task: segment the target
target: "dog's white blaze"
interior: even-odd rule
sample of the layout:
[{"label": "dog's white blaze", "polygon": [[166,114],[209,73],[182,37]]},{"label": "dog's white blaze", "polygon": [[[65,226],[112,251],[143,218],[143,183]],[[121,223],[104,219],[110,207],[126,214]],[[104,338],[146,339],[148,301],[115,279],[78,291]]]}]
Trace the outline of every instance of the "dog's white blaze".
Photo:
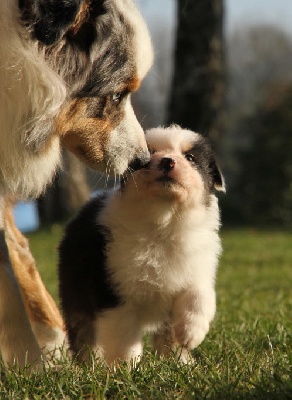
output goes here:
[{"label": "dog's white blaze", "polygon": [[123,14],[127,21],[133,28],[135,35],[133,38],[135,41],[135,53],[137,73],[139,79],[143,79],[149,70],[152,65],[153,61],[153,49],[152,44],[147,26],[138,9],[134,2],[131,0],[117,0],[116,4],[122,14]]},{"label": "dog's white blaze", "polygon": [[127,169],[128,163],[132,161],[138,150],[142,151],[146,154],[149,154],[144,136],[144,132],[137,119],[131,104],[130,98],[128,96],[125,106],[125,116],[118,126],[111,132],[108,149],[107,149],[109,160],[109,166],[115,165],[115,172],[118,174],[123,173]]},{"label": "dog's white blaze", "polygon": [[51,122],[65,98],[66,93],[63,84],[57,74],[52,71],[38,53],[36,47],[29,42],[26,32],[22,29],[18,19],[17,1],[1,0],[0,5],[0,37],[6,39],[0,41],[0,119],[1,123],[0,130],[0,196],[11,192],[21,198],[38,195],[52,176],[59,161],[59,154],[57,138],[49,143],[51,135]]}]

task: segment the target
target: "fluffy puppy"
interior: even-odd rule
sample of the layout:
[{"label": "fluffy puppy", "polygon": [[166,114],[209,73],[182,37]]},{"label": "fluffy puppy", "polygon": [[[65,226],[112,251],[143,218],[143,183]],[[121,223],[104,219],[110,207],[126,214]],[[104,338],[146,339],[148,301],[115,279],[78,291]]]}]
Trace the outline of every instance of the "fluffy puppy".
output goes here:
[{"label": "fluffy puppy", "polygon": [[224,182],[210,146],[206,139],[197,133],[172,126],[166,129],[158,128],[147,131],[146,137],[152,156],[148,165],[126,177],[123,181],[120,188],[90,201],[73,221],[68,225],[59,249],[59,273],[61,302],[71,349],[80,361],[89,361],[89,349],[110,364],[120,359],[129,361],[140,357],[142,350],[142,334],[152,331],[154,346],[158,353],[166,355],[170,351],[181,347],[180,357],[184,360],[188,349],[193,349],[201,343],[208,331],[216,309],[214,285],[217,264],[221,249],[218,233],[219,225],[219,211],[214,189],[224,190]]}]

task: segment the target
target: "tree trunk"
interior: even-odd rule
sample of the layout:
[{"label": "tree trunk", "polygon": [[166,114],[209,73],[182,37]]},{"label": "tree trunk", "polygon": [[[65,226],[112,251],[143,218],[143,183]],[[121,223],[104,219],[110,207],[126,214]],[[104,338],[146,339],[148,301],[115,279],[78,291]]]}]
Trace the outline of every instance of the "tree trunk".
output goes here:
[{"label": "tree trunk", "polygon": [[178,9],[177,32],[175,51],[175,62],[173,80],[169,106],[168,123],[177,123],[185,127],[209,136],[215,148],[218,148],[222,129],[223,109],[225,93],[223,40],[223,0],[179,0],[177,3]]}]

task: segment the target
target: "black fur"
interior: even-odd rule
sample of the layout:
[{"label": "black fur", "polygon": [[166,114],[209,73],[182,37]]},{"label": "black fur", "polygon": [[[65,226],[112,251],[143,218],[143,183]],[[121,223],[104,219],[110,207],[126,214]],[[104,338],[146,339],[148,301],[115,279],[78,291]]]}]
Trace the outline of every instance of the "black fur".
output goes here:
[{"label": "black fur", "polygon": [[98,15],[97,24],[95,22],[97,41],[107,45],[101,46],[101,50],[98,56],[93,63],[91,71],[86,81],[76,95],[78,97],[89,97],[104,96],[110,93],[114,93],[120,91],[122,86],[128,81],[135,76],[135,60],[129,54],[129,48],[132,49],[132,40],[134,33],[125,20],[123,16],[110,2],[105,2],[106,14]]},{"label": "black fur", "polygon": [[207,191],[212,191],[216,185],[217,188],[223,188],[223,181],[221,173],[216,161],[212,147],[208,140],[204,137],[200,137],[199,141],[196,141],[194,146],[185,153],[188,154],[192,154],[194,158],[192,162],[199,171],[202,176],[205,183]]},{"label": "black fur", "polygon": [[[132,40],[134,33],[123,16],[115,6],[114,2],[109,0],[91,0],[86,19],[77,30],[72,29],[72,25],[84,0],[19,0],[19,6],[21,11],[22,19],[26,25],[31,27],[32,36],[43,45],[49,62],[54,62],[53,67],[61,74],[68,85],[74,83],[78,80],[80,84],[77,90],[72,93],[70,97],[102,97],[120,90],[135,74],[135,61],[129,52],[132,45]],[[94,50],[94,54],[90,54],[94,43],[98,45]]]},{"label": "black fur", "polygon": [[[106,248],[107,244],[110,239],[110,233],[103,226],[98,223],[98,215],[104,204],[105,196],[101,196],[90,201],[72,221],[67,226],[64,237],[59,247],[59,283],[60,297],[62,300],[62,307],[71,345],[75,342],[76,326],[81,326],[87,321],[91,321],[98,312],[115,307],[121,303],[121,300],[115,291],[106,268]],[[86,332],[90,337],[93,333]]]},{"label": "black fur", "polygon": [[22,12],[24,22],[32,27],[33,37],[37,40],[46,45],[51,45],[61,38],[64,32],[65,32],[69,25],[73,23],[80,8],[82,0],[19,0],[19,6]]}]

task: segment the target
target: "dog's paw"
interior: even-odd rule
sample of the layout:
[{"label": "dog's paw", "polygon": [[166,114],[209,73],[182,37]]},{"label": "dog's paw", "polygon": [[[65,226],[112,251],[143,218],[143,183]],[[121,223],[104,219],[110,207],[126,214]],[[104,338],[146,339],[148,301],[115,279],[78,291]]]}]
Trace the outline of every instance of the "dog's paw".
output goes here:
[{"label": "dog's paw", "polygon": [[204,339],[209,330],[209,320],[201,315],[195,315],[193,316],[188,316],[175,323],[173,327],[174,331],[175,338],[178,344],[189,349],[197,348]]}]

